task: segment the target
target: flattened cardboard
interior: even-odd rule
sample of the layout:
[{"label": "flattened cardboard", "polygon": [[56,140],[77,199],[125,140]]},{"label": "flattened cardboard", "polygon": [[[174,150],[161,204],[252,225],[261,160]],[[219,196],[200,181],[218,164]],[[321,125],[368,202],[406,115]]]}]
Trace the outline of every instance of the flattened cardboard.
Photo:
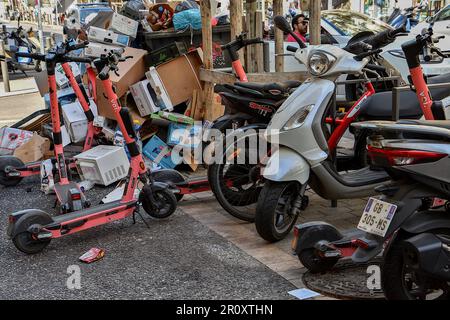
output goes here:
[{"label": "flattened cardboard", "polygon": [[167,62],[156,67],[159,76],[171,101],[174,106],[191,99],[194,90],[201,90],[202,86],[200,80],[200,68],[202,64],[202,60],[197,51],[194,51]]}]

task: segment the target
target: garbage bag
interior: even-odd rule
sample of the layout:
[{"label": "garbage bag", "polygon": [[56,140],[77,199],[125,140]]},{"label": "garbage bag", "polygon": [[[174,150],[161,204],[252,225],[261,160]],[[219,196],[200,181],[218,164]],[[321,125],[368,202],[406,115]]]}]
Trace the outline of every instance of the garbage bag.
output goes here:
[{"label": "garbage bag", "polygon": [[195,30],[200,30],[202,27],[200,10],[196,9],[188,9],[190,10],[185,10],[174,14],[173,18],[173,22],[175,30],[184,30],[188,28],[191,28]]},{"label": "garbage bag", "polygon": [[176,6],[175,9],[175,13],[176,13],[183,11],[193,9],[199,9],[199,5],[194,1],[196,0],[186,0],[188,1],[183,1]]}]

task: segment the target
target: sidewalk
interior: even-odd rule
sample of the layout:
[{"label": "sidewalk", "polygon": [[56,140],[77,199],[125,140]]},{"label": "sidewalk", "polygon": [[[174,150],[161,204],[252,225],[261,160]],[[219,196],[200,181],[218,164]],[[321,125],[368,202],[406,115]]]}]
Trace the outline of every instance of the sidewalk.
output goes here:
[{"label": "sidewalk", "polygon": [[[63,32],[63,26],[52,25],[48,25],[44,24],[43,27],[43,31],[49,33],[57,33],[62,34]],[[30,22],[26,21],[21,21],[20,25],[21,25],[25,28],[29,28],[31,27],[36,30],[38,29],[37,23]],[[0,24],[6,24],[10,25],[14,27],[17,27],[17,21],[15,20],[10,20],[0,19]]]},{"label": "sidewalk", "polygon": [[45,108],[44,100],[41,96],[38,89],[34,78],[25,78],[13,80],[10,80],[11,93],[4,92],[4,86],[3,82],[0,82],[0,128],[4,126],[12,124],[27,116],[35,111]]}]

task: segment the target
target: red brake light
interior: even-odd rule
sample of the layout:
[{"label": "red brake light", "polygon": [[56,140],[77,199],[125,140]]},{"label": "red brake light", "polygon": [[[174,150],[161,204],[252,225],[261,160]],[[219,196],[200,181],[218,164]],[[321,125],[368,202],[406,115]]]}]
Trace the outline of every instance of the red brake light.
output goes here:
[{"label": "red brake light", "polygon": [[368,145],[367,147],[369,156],[375,165],[380,165],[399,166],[408,165],[431,162],[436,161],[443,158],[447,156],[447,154],[440,153],[434,152],[417,150],[401,149],[382,148],[378,148]]},{"label": "red brake light", "polygon": [[81,200],[81,193],[75,193],[71,195],[71,199],[74,200]]},{"label": "red brake light", "polygon": [[296,227],[294,227],[294,236],[297,237],[298,237],[300,233],[298,228]]},{"label": "red brake light", "polygon": [[352,239],[352,244],[356,246],[365,250],[367,250],[369,248],[369,244],[366,242],[360,239],[354,239],[353,241]]}]

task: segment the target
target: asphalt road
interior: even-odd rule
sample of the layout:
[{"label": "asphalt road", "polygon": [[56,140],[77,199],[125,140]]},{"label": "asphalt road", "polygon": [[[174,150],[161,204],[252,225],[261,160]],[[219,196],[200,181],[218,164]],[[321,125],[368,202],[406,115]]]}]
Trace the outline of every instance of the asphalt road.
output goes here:
[{"label": "asphalt road", "polygon": [[[149,230],[139,217],[133,226],[131,218],[85,231],[78,234],[55,240],[40,254],[29,256],[20,253],[6,236],[7,220],[7,212],[33,207],[52,212],[53,198],[45,195],[39,191],[36,178],[28,178],[16,187],[8,188],[0,187],[0,299],[289,299],[288,291],[295,289],[291,284],[259,262],[245,253],[223,238],[178,209],[175,214],[165,220],[156,220],[144,216],[150,226]],[[89,264],[83,264],[77,258],[92,247],[101,247],[107,252],[102,260]],[[81,289],[69,289],[66,284],[69,277],[68,268],[74,265],[80,266],[81,274]],[[110,191],[110,188],[96,188],[87,193],[93,204]]]}]

